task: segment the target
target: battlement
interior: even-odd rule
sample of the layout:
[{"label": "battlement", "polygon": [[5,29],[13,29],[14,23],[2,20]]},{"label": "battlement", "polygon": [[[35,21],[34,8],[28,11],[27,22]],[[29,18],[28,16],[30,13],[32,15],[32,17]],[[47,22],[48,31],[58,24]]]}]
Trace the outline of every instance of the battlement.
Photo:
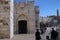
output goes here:
[{"label": "battlement", "polygon": [[29,6],[33,7],[34,6],[34,2],[32,1],[28,1],[27,3],[25,2],[17,2],[19,3],[15,2],[14,3],[15,8],[16,7],[23,8],[28,6],[31,7]]},{"label": "battlement", "polygon": [[29,4],[34,3],[34,0],[21,0],[18,2],[14,1],[15,6],[16,5],[25,4],[25,5]]}]

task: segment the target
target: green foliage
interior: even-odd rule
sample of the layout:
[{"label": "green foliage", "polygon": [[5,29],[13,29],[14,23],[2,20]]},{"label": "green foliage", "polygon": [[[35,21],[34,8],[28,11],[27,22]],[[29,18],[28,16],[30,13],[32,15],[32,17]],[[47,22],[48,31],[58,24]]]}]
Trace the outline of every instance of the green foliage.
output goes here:
[{"label": "green foliage", "polygon": [[47,26],[42,22],[40,22],[40,28],[43,28]]},{"label": "green foliage", "polygon": [[40,28],[43,28],[48,27],[49,23],[47,21],[46,23],[40,22]]}]

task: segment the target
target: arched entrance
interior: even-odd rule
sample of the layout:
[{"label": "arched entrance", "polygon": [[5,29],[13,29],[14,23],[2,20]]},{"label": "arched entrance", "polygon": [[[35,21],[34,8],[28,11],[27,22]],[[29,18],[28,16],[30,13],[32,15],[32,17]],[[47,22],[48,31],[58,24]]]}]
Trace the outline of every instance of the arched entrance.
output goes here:
[{"label": "arched entrance", "polygon": [[20,14],[16,16],[14,20],[14,34],[25,34],[29,32],[30,31],[29,26],[29,20],[28,16],[23,14]]},{"label": "arched entrance", "polygon": [[27,21],[25,20],[19,20],[18,23],[18,34],[26,34],[27,32]]}]

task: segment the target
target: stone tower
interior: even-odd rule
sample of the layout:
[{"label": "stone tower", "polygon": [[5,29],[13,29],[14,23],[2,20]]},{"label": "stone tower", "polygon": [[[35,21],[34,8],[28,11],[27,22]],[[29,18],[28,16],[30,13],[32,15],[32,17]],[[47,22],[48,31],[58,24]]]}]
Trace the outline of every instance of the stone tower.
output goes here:
[{"label": "stone tower", "polygon": [[60,23],[59,12],[58,8],[57,10],[57,18],[58,26]]},{"label": "stone tower", "polygon": [[9,25],[10,21],[9,23],[10,17],[9,19],[10,7],[10,2],[9,4],[10,0],[0,0],[0,38],[9,38],[10,36],[10,23]]},{"label": "stone tower", "polygon": [[[29,2],[28,0],[26,4],[26,2],[21,2],[21,1],[18,3],[15,2],[14,5],[14,33],[17,34],[25,34],[30,33],[28,34],[33,33],[34,33],[36,29],[36,18],[35,20],[36,15],[35,11],[37,12],[39,11],[35,10],[34,2],[34,0],[29,0]],[[37,8],[37,7],[36,6],[36,8]]]},{"label": "stone tower", "polygon": [[59,15],[59,10],[57,8],[57,18]]},{"label": "stone tower", "polygon": [[40,26],[39,21],[39,6],[35,6],[35,18],[36,22],[35,20],[36,26],[37,27],[35,28],[40,29],[40,28],[39,24]]}]

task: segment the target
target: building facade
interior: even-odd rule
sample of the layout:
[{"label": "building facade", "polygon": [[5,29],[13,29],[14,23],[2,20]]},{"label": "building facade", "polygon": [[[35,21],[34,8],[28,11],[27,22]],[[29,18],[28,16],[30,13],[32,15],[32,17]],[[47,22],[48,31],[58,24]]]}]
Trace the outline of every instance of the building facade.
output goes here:
[{"label": "building facade", "polygon": [[52,17],[41,17],[41,15],[39,18],[39,22],[44,22],[42,23],[50,22],[52,19]]},{"label": "building facade", "polygon": [[[36,29],[36,13],[37,14],[39,14],[39,7],[35,6],[34,5],[34,0],[29,1],[27,3],[22,1],[21,1],[18,3],[14,2],[14,33],[17,34],[21,34],[24,33],[22,34],[30,33],[34,33]],[[38,19],[39,15],[37,17]]]},{"label": "building facade", "polygon": [[[34,0],[29,1],[31,0],[27,1],[29,2],[25,2],[21,0],[19,3],[14,2],[14,13],[12,14],[14,14],[13,18],[15,19],[11,19],[15,22],[13,24],[15,25],[11,27],[15,28],[14,29],[14,32],[12,33],[17,34],[30,34],[34,33],[36,29],[36,25],[39,25],[36,23],[38,23],[38,19],[37,21],[36,18],[39,19],[39,7],[38,6],[34,6]],[[10,0],[0,0],[0,37],[1,39],[6,38],[10,38],[10,30],[11,26],[10,23],[11,25],[10,20],[11,22],[10,18],[11,20],[10,13]],[[38,27],[39,26],[37,26],[37,27]],[[12,32],[12,31],[11,30],[11,32]]]}]

